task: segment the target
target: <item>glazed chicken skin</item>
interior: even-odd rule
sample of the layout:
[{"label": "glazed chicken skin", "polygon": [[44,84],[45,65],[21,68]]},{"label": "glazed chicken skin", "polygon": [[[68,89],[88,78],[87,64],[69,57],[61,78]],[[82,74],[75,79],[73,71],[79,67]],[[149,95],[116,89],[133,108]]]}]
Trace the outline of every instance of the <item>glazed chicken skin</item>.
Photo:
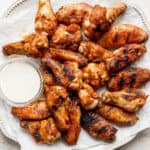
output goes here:
[{"label": "glazed chicken skin", "polygon": [[128,44],[130,45],[126,45],[114,51],[114,52],[111,58],[109,58],[106,60],[107,64],[107,70],[109,71],[110,75],[112,75],[122,70],[126,67],[130,65],[140,58],[141,57],[143,56],[146,51],[146,47],[142,44],[141,45],[139,44]]},{"label": "glazed chicken skin", "polygon": [[145,84],[150,78],[150,70],[142,68],[130,68],[130,69],[122,71],[110,79],[110,81],[109,81],[107,86],[109,91],[118,91],[123,89],[134,88],[139,88]]},{"label": "glazed chicken skin", "polygon": [[93,137],[97,139],[99,139],[103,140],[107,142],[111,142],[115,140],[115,135],[117,131],[117,129],[115,128],[102,117],[99,115],[93,112],[85,112],[84,114],[83,112],[82,119],[82,125],[85,130]]},{"label": "glazed chicken skin", "polygon": [[40,100],[36,101],[27,106],[23,107],[12,107],[11,113],[16,117],[21,120],[42,120],[48,118],[51,114],[51,113],[47,105],[46,100]]},{"label": "glazed chicken skin", "polygon": [[51,0],[39,0],[39,4],[38,9],[35,20],[35,31],[41,33],[45,33],[49,35],[50,37],[53,34],[57,27],[57,21],[54,13],[52,9],[51,2]]},{"label": "glazed chicken skin", "polygon": [[82,69],[83,73],[83,79],[85,83],[86,81],[86,83],[91,85],[92,87],[97,88],[104,86],[109,79],[109,77],[105,64],[103,63],[95,64],[97,63],[89,63],[87,66]]},{"label": "glazed chicken skin", "polygon": [[97,92],[95,92],[93,88],[89,85],[85,83],[84,84],[83,82],[82,87],[78,92],[78,94],[79,100],[81,105],[84,110],[90,110],[94,109],[97,105],[99,100],[99,96]]},{"label": "glazed chicken skin", "polygon": [[82,41],[80,44],[78,51],[84,56],[88,59],[89,62],[99,62],[104,61],[112,56],[112,52],[105,49],[98,44],[90,41]]},{"label": "glazed chicken skin", "polygon": [[57,29],[54,33],[51,39],[50,43],[50,47],[65,49],[74,50],[72,51],[77,51],[78,48],[81,40],[82,40],[82,34],[80,28],[80,26],[76,24],[72,24],[68,26],[67,26],[60,24]]},{"label": "glazed chicken skin", "polygon": [[72,4],[65,6],[61,7],[56,14],[56,15],[58,22],[64,24],[69,25],[73,23],[80,24],[81,24],[85,15],[86,14],[91,12],[92,8],[93,7],[85,3],[74,3],[76,4]]},{"label": "glazed chicken skin", "polygon": [[42,55],[42,54],[40,50],[48,48],[48,41],[47,36],[46,36],[42,34],[34,33],[36,34],[31,34],[24,37],[24,39],[20,41],[7,44],[3,46],[2,50],[4,55],[7,56],[15,54],[16,55],[25,55],[37,58],[37,57],[41,57]]},{"label": "glazed chicken skin", "polygon": [[67,131],[65,133],[64,131],[63,138],[66,143],[70,145],[74,145],[76,144],[79,137],[79,136],[81,129],[80,123],[81,117],[81,111],[79,106],[77,106],[76,102],[70,102],[72,103],[68,106],[69,122],[69,127]]},{"label": "glazed chicken skin", "polygon": [[64,50],[65,49],[60,49],[50,48],[49,51],[51,55],[52,58],[59,60],[68,61],[72,61],[76,62],[81,66],[82,66],[86,65],[88,60],[82,55],[76,52]]},{"label": "glazed chicken skin", "polygon": [[83,31],[86,37],[90,38],[88,39],[96,40],[96,41],[100,39],[103,34],[108,31],[111,26],[111,25],[117,17],[125,11],[126,7],[127,7],[125,3],[121,3],[113,7],[108,8],[100,6],[101,5],[95,5],[90,13],[86,14],[83,20],[83,24],[82,25]]},{"label": "glazed chicken skin", "polygon": [[56,127],[56,126],[53,119],[51,118],[46,119],[48,120],[36,121],[22,121],[20,122],[20,126],[26,130],[31,135],[35,141],[36,142],[40,144],[52,144],[59,140],[61,138],[61,134]]},{"label": "glazed chicken skin", "polygon": [[140,43],[141,43],[147,40],[148,38],[148,34],[142,29],[134,25],[128,24],[122,24],[120,25],[112,26],[109,31],[104,34],[98,42],[102,47],[111,49],[118,48],[125,45],[125,44]]},{"label": "glazed chicken skin", "polygon": [[127,89],[127,90],[112,92],[110,92],[106,91],[102,93],[101,98],[102,102],[105,102],[103,103],[114,105],[119,107],[126,111],[131,112],[135,112],[139,110],[145,103],[147,98],[147,96],[144,92],[144,91],[136,89]]},{"label": "glazed chicken skin", "polygon": [[138,119],[138,118],[135,113],[130,113],[126,112],[121,109],[117,107],[105,104],[100,101],[99,102],[98,106],[95,111],[95,112],[102,116],[103,117],[107,120],[108,120],[116,124],[124,126],[128,125],[132,125],[136,123]]}]

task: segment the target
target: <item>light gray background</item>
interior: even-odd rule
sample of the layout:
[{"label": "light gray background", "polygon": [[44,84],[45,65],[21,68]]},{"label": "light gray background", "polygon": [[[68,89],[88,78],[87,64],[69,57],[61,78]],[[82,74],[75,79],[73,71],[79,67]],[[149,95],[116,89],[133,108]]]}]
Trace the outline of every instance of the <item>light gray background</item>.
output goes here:
[{"label": "light gray background", "polygon": [[[142,150],[140,149],[149,150],[150,148],[150,129],[148,130],[147,130],[141,133],[132,141],[124,146],[123,146],[117,150]],[[12,141],[8,139],[3,135],[1,131],[0,132],[0,150],[20,150],[20,149],[19,145]],[[140,7],[144,12],[147,17],[147,18],[150,24],[150,1],[148,0],[126,0],[133,3],[134,3]],[[11,5],[11,3],[15,1],[16,0],[0,0],[0,14],[3,13],[3,12],[7,7]]]}]

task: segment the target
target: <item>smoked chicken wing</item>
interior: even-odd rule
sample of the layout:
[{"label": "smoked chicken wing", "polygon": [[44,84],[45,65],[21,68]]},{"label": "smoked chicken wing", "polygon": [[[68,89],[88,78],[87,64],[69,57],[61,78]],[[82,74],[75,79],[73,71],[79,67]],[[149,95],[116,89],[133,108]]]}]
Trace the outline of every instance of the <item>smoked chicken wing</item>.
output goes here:
[{"label": "smoked chicken wing", "polygon": [[35,28],[36,32],[43,33],[43,32],[48,34],[50,36],[53,34],[57,27],[57,21],[54,13],[52,9],[51,2],[51,0],[39,0],[39,5],[35,20]]},{"label": "smoked chicken wing", "polygon": [[90,13],[87,13],[84,18],[82,26],[84,34],[90,39],[95,40],[99,40],[104,33],[108,31],[111,26],[111,25],[116,18],[125,11],[126,7],[127,7],[125,3],[121,3],[113,7],[108,8],[100,6],[101,5],[95,5]]},{"label": "smoked chicken wing", "polygon": [[15,116],[21,120],[42,120],[48,118],[51,114],[51,113],[47,105],[46,100],[40,100],[36,101],[27,106],[23,107],[12,107],[11,113]]},{"label": "smoked chicken wing", "polygon": [[88,59],[89,62],[98,62],[105,61],[108,57],[109,59],[112,55],[112,52],[105,49],[98,44],[90,41],[82,41],[80,44],[78,51],[84,56]]},{"label": "smoked chicken wing", "polygon": [[82,116],[82,125],[85,130],[93,137],[97,139],[99,139],[109,142],[113,141],[115,139],[115,135],[117,131],[117,129],[115,128],[102,117],[99,115],[95,113],[91,112],[84,112]]},{"label": "smoked chicken wing", "polygon": [[42,144],[52,144],[59,140],[61,138],[61,134],[56,127],[56,126],[52,118],[48,118],[47,120],[37,121],[21,121],[20,126],[26,130],[31,135],[35,141],[36,142]]},{"label": "smoked chicken wing", "polygon": [[108,32],[103,35],[100,39],[98,43],[103,47],[106,48],[110,48],[110,49],[114,48],[118,48],[125,45],[126,44],[137,43],[141,43],[147,40],[148,38],[148,34],[142,29],[134,25],[128,24],[122,24],[120,25],[112,26]]},{"label": "smoked chicken wing", "polygon": [[85,3],[73,3],[75,4],[71,4],[66,6],[61,7],[58,11],[56,15],[58,22],[69,25],[70,24],[74,23],[79,24],[81,24],[85,15],[85,14],[89,13],[92,9],[92,6],[89,5]]},{"label": "smoked chicken wing", "polygon": [[99,102],[98,107],[96,109],[96,113],[97,113],[105,118],[105,119],[115,123],[119,125],[132,125],[136,123],[138,119],[138,118],[135,113],[130,113],[126,112],[121,109],[114,106],[109,105],[105,104],[100,101]]},{"label": "smoked chicken wing", "polygon": [[104,86],[109,79],[109,76],[107,71],[106,68],[105,64],[103,63],[95,64],[97,63],[89,63],[87,66],[82,69],[83,73],[83,78],[86,83],[91,85],[92,87],[97,88]]},{"label": "smoked chicken wing", "polygon": [[143,92],[145,91],[134,89],[127,89],[127,90],[112,92],[110,92],[106,91],[102,93],[101,98],[102,101],[107,104],[111,104],[119,107],[125,110],[126,111],[130,112],[134,112],[138,110],[145,104],[147,97],[147,95]]},{"label": "smoked chicken wing", "polygon": [[138,88],[144,85],[150,78],[150,70],[142,68],[130,68],[130,69],[122,71],[113,77],[112,77],[108,83],[108,86],[107,86],[110,91],[116,91],[124,89],[133,88]]},{"label": "smoked chicken wing", "polygon": [[67,26],[60,24],[55,32],[52,37],[50,43],[50,47],[59,48],[72,50],[77,51],[81,40],[82,40],[82,36],[80,26],[76,24],[72,24],[68,26]]},{"label": "smoked chicken wing", "polygon": [[25,55],[33,57],[41,57],[42,55],[41,51],[39,50],[43,49],[48,48],[48,40],[46,36],[45,35],[36,33],[37,34],[31,34],[27,36],[21,41],[15,42],[8,44],[4,45],[2,49],[4,55],[7,56],[15,54],[18,55]]},{"label": "smoked chicken wing", "polygon": [[130,65],[140,58],[141,57],[143,56],[146,51],[146,47],[145,46],[141,44],[142,45],[138,44],[128,44],[130,45],[126,45],[114,51],[114,52],[111,58],[109,58],[106,60],[107,64],[107,68],[110,74],[111,75],[112,75],[122,70],[126,67]]}]

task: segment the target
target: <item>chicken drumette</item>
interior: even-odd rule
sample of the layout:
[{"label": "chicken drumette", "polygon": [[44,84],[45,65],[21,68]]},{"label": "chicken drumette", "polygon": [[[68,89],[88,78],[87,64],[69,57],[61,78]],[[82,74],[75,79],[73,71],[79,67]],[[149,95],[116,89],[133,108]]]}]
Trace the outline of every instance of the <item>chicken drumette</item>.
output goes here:
[{"label": "chicken drumette", "polygon": [[116,91],[124,89],[134,88],[138,88],[144,85],[150,78],[150,70],[142,68],[130,68],[130,69],[122,71],[113,77],[112,77],[108,83],[108,86],[107,86],[110,91]]},{"label": "chicken drumette", "polygon": [[35,22],[35,28],[36,32],[43,33],[43,32],[48,34],[50,36],[53,34],[57,27],[57,21],[54,13],[52,9],[51,2],[50,0],[39,0],[39,7],[36,15]]},{"label": "chicken drumette", "polygon": [[80,26],[76,24],[72,24],[68,26],[67,26],[60,24],[55,32],[52,37],[50,43],[50,47],[59,48],[72,50],[77,51],[81,40],[82,40],[82,36],[80,28]]},{"label": "chicken drumette", "polygon": [[82,41],[80,44],[78,51],[84,56],[88,59],[89,62],[99,62],[104,61],[108,58],[112,57],[112,52],[105,49],[98,44],[90,41]]},{"label": "chicken drumette", "polygon": [[51,118],[46,119],[48,120],[36,121],[21,121],[20,126],[26,130],[26,131],[30,133],[33,138],[37,143],[44,144],[52,144],[57,141],[61,138],[61,134],[56,127],[56,126],[53,119]]},{"label": "chicken drumette", "polygon": [[134,25],[128,24],[122,24],[120,25],[112,26],[109,31],[102,36],[98,43],[103,47],[112,49],[113,48],[118,48],[125,45],[126,44],[137,43],[141,43],[147,40],[148,38],[148,34],[142,29]]},{"label": "chicken drumette", "polygon": [[113,22],[119,15],[125,11],[126,7],[127,7],[125,3],[120,3],[120,4],[113,7],[108,8],[100,6],[101,5],[95,5],[90,13],[87,13],[84,18],[82,26],[84,34],[90,39],[95,40],[99,40],[102,35],[109,30],[110,27]]},{"label": "chicken drumette", "polygon": [[126,67],[130,65],[140,58],[141,57],[143,56],[146,51],[146,47],[142,44],[141,45],[139,44],[128,44],[130,45],[126,45],[114,51],[113,55],[111,55],[113,56],[109,58],[106,60],[107,66],[107,70],[108,70],[110,75],[112,75],[122,70]]},{"label": "chicken drumette", "polygon": [[10,55],[16,54],[17,55],[25,55],[33,57],[41,57],[42,55],[41,51],[40,50],[49,48],[48,47],[48,40],[46,35],[42,34],[34,33],[36,34],[32,34],[25,36],[23,40],[21,41],[15,42],[8,44],[4,45],[3,48],[3,54],[7,56]]},{"label": "chicken drumette", "polygon": [[11,111],[13,115],[20,119],[21,120],[42,120],[48,118],[51,114],[51,113],[47,105],[46,100],[39,100],[35,102],[34,102],[27,106],[23,107],[13,107]]},{"label": "chicken drumette", "polygon": [[107,104],[111,104],[119,107],[125,110],[126,111],[130,112],[134,112],[138,110],[145,104],[147,97],[147,95],[143,92],[145,91],[134,89],[127,89],[127,90],[112,92],[110,92],[106,91],[102,93],[101,98],[102,101]]},{"label": "chicken drumette", "polygon": [[69,25],[70,24],[74,23],[79,24],[81,24],[85,15],[86,14],[91,12],[92,8],[93,7],[85,3],[76,3],[74,4],[73,4],[61,7],[58,11],[56,15],[58,22]]},{"label": "chicken drumette", "polygon": [[107,71],[106,68],[106,67],[104,63],[95,64],[97,63],[89,63],[87,66],[82,69],[83,73],[83,77],[84,81],[92,86],[92,87],[97,88],[104,86],[109,79],[109,76]]},{"label": "chicken drumette", "polygon": [[99,139],[109,142],[113,141],[115,139],[115,135],[117,131],[117,129],[115,128],[103,118],[97,114],[92,112],[84,112],[82,116],[82,124],[84,129],[93,137],[97,139]]}]

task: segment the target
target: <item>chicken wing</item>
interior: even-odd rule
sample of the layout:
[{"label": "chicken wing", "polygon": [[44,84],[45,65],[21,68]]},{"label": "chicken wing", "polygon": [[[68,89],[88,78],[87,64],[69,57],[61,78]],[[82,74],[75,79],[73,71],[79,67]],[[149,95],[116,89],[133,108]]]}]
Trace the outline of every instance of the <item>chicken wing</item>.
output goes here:
[{"label": "chicken wing", "polygon": [[126,44],[137,43],[141,43],[147,40],[148,38],[148,34],[142,29],[134,25],[128,24],[122,24],[120,25],[112,26],[109,31],[102,36],[98,43],[103,47],[106,48],[110,48],[110,49],[114,48],[118,48],[125,45]]},{"label": "chicken wing", "polygon": [[80,44],[78,51],[84,56],[88,59],[89,62],[98,62],[105,61],[106,59],[111,57],[112,56],[112,52],[105,49],[98,44],[95,43],[90,41],[82,41]]},{"label": "chicken wing", "polygon": [[89,63],[87,66],[82,69],[83,73],[83,78],[86,83],[91,85],[92,87],[97,88],[104,86],[109,79],[109,76],[107,71],[106,68],[105,64],[103,63],[95,64],[97,63]]},{"label": "chicken wing", "polygon": [[82,116],[82,123],[83,127],[92,137],[103,140],[109,142],[113,141],[115,139],[115,135],[117,131],[117,129],[115,128],[103,118],[97,114],[92,112],[84,112]]},{"label": "chicken wing", "polygon": [[109,92],[107,91],[102,93],[101,98],[102,101],[107,104],[111,104],[119,107],[125,110],[126,111],[130,112],[134,112],[138,110],[144,105],[148,96],[143,92],[145,91],[134,89],[128,89],[126,90],[113,92]]},{"label": "chicken wing", "polygon": [[61,134],[56,127],[56,126],[52,118],[48,118],[47,120],[37,121],[21,121],[20,126],[26,130],[33,138],[35,141],[36,142],[42,144],[52,144],[57,141],[61,138]]},{"label": "chicken wing", "polygon": [[8,44],[4,45],[2,49],[4,55],[7,56],[15,54],[18,55],[25,55],[33,57],[41,57],[42,55],[41,51],[39,50],[46,48],[48,48],[48,40],[46,36],[41,34],[39,34],[35,33],[37,34],[31,34],[27,36],[21,41],[15,42]]},{"label": "chicken wing", "polygon": [[150,78],[150,70],[141,68],[130,68],[130,69],[123,71],[122,71],[115,76],[111,78],[109,82],[108,81],[108,86],[107,86],[110,91],[116,91],[124,89],[133,88],[138,88],[144,85]]},{"label": "chicken wing", "polygon": [[86,14],[84,18],[82,26],[84,34],[90,39],[95,40],[99,40],[102,35],[109,30],[110,27],[113,22],[119,15],[125,11],[126,7],[127,7],[125,3],[121,3],[113,7],[109,8],[103,7],[99,5],[95,5],[90,13]]},{"label": "chicken wing", "polygon": [[126,112],[121,109],[114,106],[107,105],[103,103],[100,100],[98,106],[96,109],[96,113],[97,113],[102,116],[106,119],[111,121],[119,125],[132,125],[136,123],[138,119],[139,118],[135,115],[137,114],[131,113]]},{"label": "chicken wing", "polygon": [[50,37],[53,34],[57,27],[57,21],[54,13],[52,9],[51,2],[50,0],[39,0],[39,5],[35,20],[35,28],[36,32],[42,33],[44,32],[48,34]]},{"label": "chicken wing", "polygon": [[12,107],[11,113],[15,116],[21,120],[42,120],[48,118],[51,114],[50,110],[49,110],[47,105],[46,100],[39,100],[37,101],[36,101],[27,106],[23,107]]},{"label": "chicken wing", "polygon": [[58,22],[69,25],[70,24],[74,23],[79,24],[81,24],[85,15],[85,14],[89,13],[92,9],[92,6],[89,5],[85,3],[74,3],[76,4],[72,4],[65,6],[61,7],[58,11],[56,15]]},{"label": "chicken wing", "polygon": [[77,105],[75,102],[73,102],[69,105],[68,109],[69,119],[69,128],[65,133],[64,131],[63,137],[64,141],[68,144],[70,145],[74,145],[76,144],[80,133],[81,127],[80,128],[81,113],[80,107],[78,106]]},{"label": "chicken wing", "polygon": [[81,40],[82,40],[82,35],[81,33],[80,26],[76,24],[72,24],[68,26],[67,26],[60,24],[57,29],[53,35],[51,40],[50,43],[50,47],[59,48],[72,50],[77,51],[78,48]]},{"label": "chicken wing", "polygon": [[110,75],[113,75],[118,72],[122,70],[126,67],[133,63],[141,57],[143,56],[146,51],[146,47],[144,45],[136,44],[128,44],[130,45],[125,45],[125,46],[120,48],[117,50],[115,50],[112,57],[107,59],[107,68],[109,71]]},{"label": "chicken wing", "polygon": [[94,109],[97,105],[98,103],[99,97],[98,93],[95,92],[93,88],[89,85],[85,83],[84,84],[83,82],[82,87],[78,92],[79,99],[80,103],[83,108],[83,109],[88,110]]}]

